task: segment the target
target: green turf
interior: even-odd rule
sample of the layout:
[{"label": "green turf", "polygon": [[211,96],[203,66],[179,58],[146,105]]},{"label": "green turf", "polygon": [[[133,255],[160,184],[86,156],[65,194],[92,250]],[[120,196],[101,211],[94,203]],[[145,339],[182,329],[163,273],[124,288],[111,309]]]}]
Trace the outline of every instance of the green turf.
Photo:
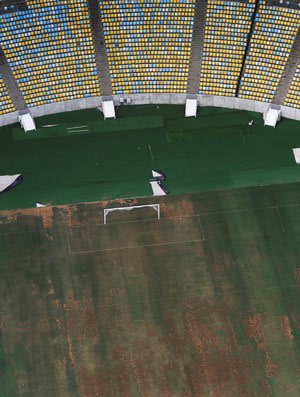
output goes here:
[{"label": "green turf", "polygon": [[137,117],[132,117],[122,118],[122,122],[117,119],[110,119],[104,120],[102,115],[99,111],[98,116],[99,120],[87,120],[82,122],[72,123],[52,124],[41,124],[41,120],[39,120],[39,127],[37,127],[36,131],[32,131],[25,134],[23,128],[13,128],[13,138],[15,141],[34,140],[57,138],[75,135],[83,135],[95,133],[97,134],[127,131],[141,130],[161,128],[164,126],[162,117],[158,115]]},{"label": "green turf", "polygon": [[[168,176],[166,186],[171,194],[283,183],[300,181],[300,169],[295,163],[292,152],[292,147],[300,147],[299,122],[283,119],[275,129],[263,126],[261,115],[246,111],[212,108],[200,108],[197,118],[184,119],[184,106],[170,105],[157,106],[147,105],[143,106],[125,106],[117,108],[117,119],[104,121],[102,113],[94,109],[41,117],[36,119],[38,132],[25,135],[16,125],[0,128],[0,164],[1,174],[23,173],[24,183],[15,189],[0,196],[0,209],[34,207],[36,202],[56,204],[89,201],[112,198],[144,196],[152,195],[149,180],[152,168],[162,169]],[[68,128],[87,124],[88,130],[68,130]],[[250,119],[256,119],[254,126],[247,125]],[[48,129],[42,126],[55,124],[59,125]]]},{"label": "green turf", "polygon": [[286,184],[161,197],[154,200],[161,203],[161,220],[156,220],[157,213],[152,209],[109,213],[107,225],[103,225],[103,207],[153,203],[153,198],[86,204],[0,213],[0,367],[0,396],[99,397],[213,396],[294,397],[299,395],[300,323],[299,295],[300,279],[300,183]]}]

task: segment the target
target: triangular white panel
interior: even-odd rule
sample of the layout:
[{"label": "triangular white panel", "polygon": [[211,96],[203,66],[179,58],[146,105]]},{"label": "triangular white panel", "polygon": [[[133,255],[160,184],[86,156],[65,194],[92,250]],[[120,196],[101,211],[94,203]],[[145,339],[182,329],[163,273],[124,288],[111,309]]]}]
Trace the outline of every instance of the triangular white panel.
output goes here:
[{"label": "triangular white panel", "polygon": [[160,180],[164,180],[166,179],[166,175],[161,172],[162,171],[152,169],[152,174],[153,178],[156,178]]},{"label": "triangular white panel", "polygon": [[294,148],[293,151],[294,157],[297,164],[300,164],[300,148]]},{"label": "triangular white panel", "polygon": [[40,208],[41,207],[46,207],[46,205],[41,203],[36,203],[36,207]]},{"label": "triangular white panel", "polygon": [[21,174],[18,174],[14,175],[8,175],[0,176],[0,192],[2,192],[11,188],[22,182],[21,177],[22,179]]}]

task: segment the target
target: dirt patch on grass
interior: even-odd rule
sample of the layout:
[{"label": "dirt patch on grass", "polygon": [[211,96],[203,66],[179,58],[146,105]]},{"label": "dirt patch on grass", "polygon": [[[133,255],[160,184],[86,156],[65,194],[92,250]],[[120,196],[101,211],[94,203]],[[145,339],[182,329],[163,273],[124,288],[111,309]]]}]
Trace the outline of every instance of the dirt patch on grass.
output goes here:
[{"label": "dirt patch on grass", "polygon": [[76,221],[75,216],[74,218],[74,213],[78,212],[77,211],[77,207],[75,206],[73,207],[68,207],[64,208],[64,213],[65,221],[66,225],[70,228],[73,226],[80,226],[83,224],[81,223]]},{"label": "dirt patch on grass", "polygon": [[109,396],[111,395],[110,390],[110,379],[108,375],[99,370],[91,373],[84,368],[80,368],[77,372],[77,377],[79,389],[80,396],[85,397],[92,397]]},{"label": "dirt patch on grass", "polygon": [[258,396],[269,397],[273,397],[274,395],[272,391],[272,388],[268,380],[269,379],[260,379],[258,383]]},{"label": "dirt patch on grass", "polygon": [[195,212],[194,207],[192,202],[184,200],[182,200],[175,204],[171,203],[161,203],[160,206],[162,216],[168,218],[184,216],[187,216],[195,214]]},{"label": "dirt patch on grass", "polygon": [[14,222],[16,222],[20,216],[27,216],[40,217],[42,221],[42,224],[45,229],[48,229],[52,227],[53,215],[53,207],[48,206],[50,207],[44,207],[34,208],[15,210],[11,210],[1,211],[0,214],[0,224],[6,224]]},{"label": "dirt patch on grass", "polygon": [[[247,395],[246,391],[247,379],[251,365],[246,354],[237,354],[235,351],[237,344],[237,340],[234,329],[228,316],[229,307],[221,304],[213,305],[207,302],[198,303],[186,302],[186,323],[188,334],[196,349],[199,356],[189,368],[189,382],[193,388],[198,387],[198,377],[202,378],[201,384],[208,388],[210,395],[221,397],[233,395]],[[200,391],[194,395],[203,395]],[[200,369],[196,372],[195,367]]]},{"label": "dirt patch on grass", "polygon": [[280,326],[283,333],[287,341],[292,342],[294,339],[294,335],[293,337],[292,332],[289,319],[288,316],[281,316],[280,319]]},{"label": "dirt patch on grass", "polygon": [[69,335],[76,339],[80,339],[89,336],[97,336],[97,326],[96,321],[95,310],[92,299],[90,298],[83,302],[78,300],[75,300],[72,292],[69,291],[66,295],[65,301],[62,303],[55,299],[55,304],[57,308],[64,311],[66,320],[66,324],[61,323],[61,329],[63,325],[65,325],[64,330],[65,338],[67,339]]},{"label": "dirt patch on grass", "polygon": [[280,383],[281,384],[278,384],[277,388],[278,394],[282,396],[286,396],[290,394],[291,389],[289,385]]},{"label": "dirt patch on grass", "polygon": [[129,365],[124,363],[114,365],[114,368],[104,369],[97,368],[93,372],[84,367],[80,367],[77,371],[77,376],[80,396],[85,397],[112,397],[117,396],[128,397],[132,397],[129,390]]},{"label": "dirt patch on grass", "polygon": [[262,318],[261,314],[255,314],[248,317],[247,322],[247,337],[254,339],[257,345],[258,351],[260,352],[262,361],[263,361],[264,365],[265,372],[268,378],[275,375],[278,365],[272,361],[270,354],[268,350],[267,340],[262,326]]},{"label": "dirt patch on grass", "polygon": [[299,287],[300,285],[300,268],[298,268],[294,270],[294,278],[298,283],[299,281]]}]

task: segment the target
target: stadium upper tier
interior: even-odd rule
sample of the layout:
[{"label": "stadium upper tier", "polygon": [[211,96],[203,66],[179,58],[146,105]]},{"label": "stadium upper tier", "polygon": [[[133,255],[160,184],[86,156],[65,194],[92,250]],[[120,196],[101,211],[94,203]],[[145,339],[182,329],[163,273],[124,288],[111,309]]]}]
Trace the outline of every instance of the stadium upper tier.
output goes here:
[{"label": "stadium upper tier", "polygon": [[269,102],[271,101],[278,85],[293,44],[296,35],[300,25],[300,11],[281,7],[268,6],[265,1],[260,1],[257,17],[256,17],[254,30],[251,36],[249,52],[246,59],[239,96],[243,98]]},{"label": "stadium upper tier", "polygon": [[254,9],[254,0],[251,0],[247,3],[232,1],[223,2],[218,0],[208,0],[205,29],[204,46],[202,56],[202,61],[200,83],[200,94],[215,95],[235,96],[238,82],[251,25],[251,21]]},{"label": "stadium upper tier", "polygon": [[114,1],[108,0],[100,0],[100,4],[110,73],[114,94],[154,92],[155,93],[164,92],[185,93],[186,89],[189,67],[194,16],[195,0],[175,0],[161,1],[153,0],[141,1],[119,0]]},{"label": "stadium upper tier", "polygon": [[[263,0],[69,0],[27,0],[23,11],[0,13],[0,47],[5,55],[13,79],[19,88],[27,106],[34,107],[69,100],[111,95],[172,93],[177,94],[190,94],[187,87],[195,86],[194,93],[269,102],[278,94],[278,88],[288,81],[281,104],[300,109],[300,56],[296,43],[300,35],[300,8],[290,7],[287,0],[276,5]],[[4,82],[0,77],[0,115],[19,110],[15,100],[16,95],[11,93],[9,85],[5,88]],[[190,65],[199,65],[198,72],[192,74]],[[0,57],[0,73],[8,80],[4,74]],[[291,70],[289,79],[284,80],[287,70]],[[292,69],[289,65],[296,62],[299,66]],[[93,18],[95,10],[99,13],[99,18]],[[106,92],[109,85],[110,93]]]},{"label": "stadium upper tier", "polygon": [[0,15],[0,42],[10,66],[26,102],[29,107],[65,100],[100,95],[100,93],[88,11],[86,0],[52,1],[37,1],[31,0],[27,2],[29,10],[12,14],[6,14]]}]

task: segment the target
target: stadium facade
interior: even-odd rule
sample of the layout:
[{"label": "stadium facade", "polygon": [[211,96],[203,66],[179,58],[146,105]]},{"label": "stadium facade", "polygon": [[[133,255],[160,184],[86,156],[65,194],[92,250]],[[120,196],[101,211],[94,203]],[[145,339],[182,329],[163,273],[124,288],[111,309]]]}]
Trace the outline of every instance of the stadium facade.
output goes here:
[{"label": "stadium facade", "polygon": [[158,103],[184,104],[188,95],[196,98],[199,106],[214,106],[252,110],[264,113],[272,102],[281,106],[282,116],[300,120],[300,8],[297,2],[290,1],[242,0],[238,1],[204,0],[94,0],[47,1],[43,0],[11,1],[1,1],[0,12],[0,126],[17,122],[19,111],[29,108],[34,117],[54,113],[100,106],[103,98],[113,98],[115,105],[126,102],[133,104]]}]

